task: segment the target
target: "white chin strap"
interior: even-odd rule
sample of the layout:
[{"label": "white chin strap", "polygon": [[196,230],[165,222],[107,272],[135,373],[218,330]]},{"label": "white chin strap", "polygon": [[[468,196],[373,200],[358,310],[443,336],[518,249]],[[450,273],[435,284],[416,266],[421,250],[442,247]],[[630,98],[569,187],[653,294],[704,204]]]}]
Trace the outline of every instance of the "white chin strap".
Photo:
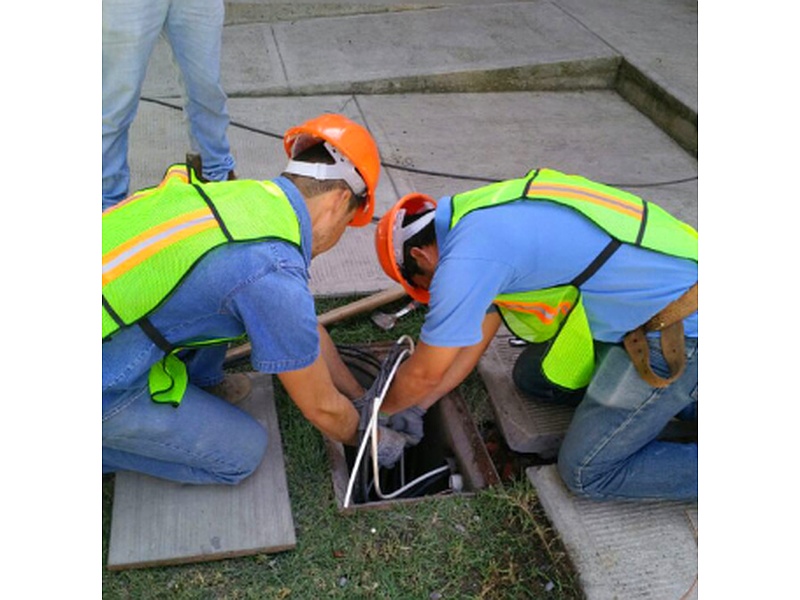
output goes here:
[{"label": "white chin strap", "polygon": [[327,142],[323,142],[326,149],[334,159],[334,164],[312,163],[296,161],[291,159],[284,171],[290,173],[313,178],[319,180],[344,180],[350,187],[356,196],[360,196],[366,191],[367,187],[364,181],[360,176],[351,162],[334,147]]},{"label": "white chin strap", "polygon": [[430,211],[404,228],[402,224],[406,213],[405,209],[399,209],[396,215],[392,235],[393,248],[396,264],[402,268],[403,264],[403,248],[406,241],[418,233],[434,219],[435,213],[434,206],[427,202],[425,207],[430,209]]}]

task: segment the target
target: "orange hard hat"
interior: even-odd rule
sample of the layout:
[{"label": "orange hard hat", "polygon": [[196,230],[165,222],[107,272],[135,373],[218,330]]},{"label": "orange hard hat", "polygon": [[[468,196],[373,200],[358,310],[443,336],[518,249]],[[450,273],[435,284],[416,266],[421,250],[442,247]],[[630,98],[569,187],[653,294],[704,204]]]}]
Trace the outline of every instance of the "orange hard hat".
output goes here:
[{"label": "orange hard hat", "polygon": [[[364,193],[366,197],[366,204],[356,214],[350,222],[349,226],[360,227],[370,223],[374,212],[375,202],[375,195],[380,173],[380,156],[374,140],[369,132],[362,126],[341,115],[329,113],[319,116],[287,130],[284,136],[284,148],[290,160],[288,171],[321,179],[345,179],[357,195]],[[336,161],[334,165],[320,165],[311,171],[302,168],[306,163],[297,163],[293,159],[308,148],[319,143],[324,143]]]},{"label": "orange hard hat", "polygon": [[425,304],[429,303],[430,295],[427,290],[414,286],[403,277],[401,269],[403,258],[403,244],[413,233],[408,231],[416,222],[403,229],[403,221],[406,214],[411,215],[435,209],[436,203],[431,197],[420,193],[411,193],[402,197],[379,221],[375,235],[375,244],[379,262],[386,275],[402,285],[406,291],[413,299]]}]

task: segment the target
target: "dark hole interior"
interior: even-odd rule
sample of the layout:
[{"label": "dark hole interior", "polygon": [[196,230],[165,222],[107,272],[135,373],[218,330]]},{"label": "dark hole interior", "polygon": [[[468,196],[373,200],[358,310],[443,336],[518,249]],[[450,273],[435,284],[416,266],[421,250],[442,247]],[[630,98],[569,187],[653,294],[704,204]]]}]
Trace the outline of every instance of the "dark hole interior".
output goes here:
[{"label": "dark hole interior", "polygon": [[[451,475],[458,473],[454,454],[443,439],[440,413],[435,404],[424,416],[424,435],[420,443],[406,450],[402,460],[391,468],[380,468],[378,483],[383,496],[379,495],[374,484],[374,471],[369,447],[360,465],[359,474],[353,487],[352,504],[390,501],[397,498],[415,498],[447,492],[451,489]],[[345,363],[364,388],[368,389],[377,377],[381,363],[380,359],[368,351],[349,347],[340,347],[339,351]],[[348,476],[352,475],[354,463],[358,453],[358,446],[345,446],[345,457],[347,462]],[[433,473],[445,466],[449,468]]]}]

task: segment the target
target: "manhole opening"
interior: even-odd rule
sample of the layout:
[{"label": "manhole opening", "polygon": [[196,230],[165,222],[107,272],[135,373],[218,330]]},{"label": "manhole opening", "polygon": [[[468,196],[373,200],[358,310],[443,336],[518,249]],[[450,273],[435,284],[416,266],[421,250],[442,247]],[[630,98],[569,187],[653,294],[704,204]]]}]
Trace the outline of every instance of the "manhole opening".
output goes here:
[{"label": "manhole opening", "polygon": [[[500,483],[500,479],[478,431],[460,394],[455,390],[444,397],[428,410],[424,418],[424,436],[419,444],[406,450],[401,460],[391,469],[380,468],[376,479],[370,452],[359,464],[359,473],[353,478],[353,469],[359,448],[344,445],[325,439],[331,465],[333,484],[340,510],[347,511],[390,506],[396,503],[418,502],[428,497],[472,493],[479,489]],[[339,350],[345,363],[364,387],[368,388],[377,375],[382,360],[392,346],[390,342],[360,346],[340,346]]]}]

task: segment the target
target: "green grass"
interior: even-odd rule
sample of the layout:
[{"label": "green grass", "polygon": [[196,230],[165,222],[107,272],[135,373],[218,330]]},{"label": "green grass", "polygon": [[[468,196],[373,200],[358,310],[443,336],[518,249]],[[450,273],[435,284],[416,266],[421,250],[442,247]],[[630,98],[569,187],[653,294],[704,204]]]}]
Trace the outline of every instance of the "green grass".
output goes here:
[{"label": "green grass", "polygon": [[[103,480],[103,598],[144,599],[315,599],[319,598],[432,599],[582,599],[575,573],[560,542],[547,521],[533,489],[522,473],[502,485],[467,496],[431,497],[412,504],[399,504],[387,510],[364,510],[345,515],[338,511],[331,482],[330,468],[321,435],[304,419],[275,379],[275,392],[285,456],[288,483],[298,542],[292,551],[190,565],[115,572],[106,569],[114,477]],[[387,334],[372,324],[367,314],[330,327],[331,335],[338,344],[357,344],[396,339],[403,334],[417,336],[424,312],[419,310],[401,320],[396,328]],[[478,424],[490,424],[491,414],[480,378],[473,373],[460,389]],[[320,313],[355,298],[317,301]],[[402,307],[403,301],[386,307],[387,312]]]}]

